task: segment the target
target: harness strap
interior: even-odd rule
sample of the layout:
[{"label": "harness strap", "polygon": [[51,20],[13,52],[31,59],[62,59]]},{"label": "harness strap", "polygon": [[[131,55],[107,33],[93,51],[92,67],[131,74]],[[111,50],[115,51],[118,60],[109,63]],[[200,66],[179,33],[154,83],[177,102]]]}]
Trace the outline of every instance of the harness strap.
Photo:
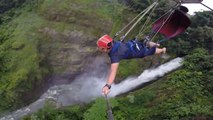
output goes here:
[{"label": "harness strap", "polygon": [[129,57],[129,56],[131,52],[133,56],[140,54],[140,56],[144,54],[145,53],[147,49],[146,50],[146,46],[145,46],[141,43],[140,43],[136,40],[129,40],[127,43],[127,45],[129,48],[128,52],[126,53],[125,58]]}]

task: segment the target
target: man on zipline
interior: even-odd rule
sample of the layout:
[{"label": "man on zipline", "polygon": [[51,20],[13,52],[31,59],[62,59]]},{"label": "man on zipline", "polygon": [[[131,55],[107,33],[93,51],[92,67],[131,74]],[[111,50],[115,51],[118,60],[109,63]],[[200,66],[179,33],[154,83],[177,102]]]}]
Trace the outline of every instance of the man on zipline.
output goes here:
[{"label": "man on zipline", "polygon": [[106,83],[102,89],[103,94],[107,95],[110,92],[111,84],[114,82],[115,78],[119,65],[120,60],[124,59],[143,58],[147,56],[148,56],[156,54],[163,54],[166,52],[166,48],[156,48],[160,46],[159,44],[152,42],[148,42],[144,43],[140,41],[135,40],[131,40],[127,42],[113,41],[113,40],[110,36],[106,35],[103,35],[97,42],[97,46],[100,51],[106,53],[108,53],[109,56],[111,61],[111,66],[109,74]]}]

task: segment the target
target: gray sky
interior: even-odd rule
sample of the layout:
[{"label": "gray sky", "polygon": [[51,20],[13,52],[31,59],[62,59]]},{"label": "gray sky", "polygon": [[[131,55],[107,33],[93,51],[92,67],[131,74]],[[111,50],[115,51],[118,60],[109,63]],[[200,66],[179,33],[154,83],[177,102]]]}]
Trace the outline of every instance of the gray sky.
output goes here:
[{"label": "gray sky", "polygon": [[[188,13],[192,15],[194,12],[200,11],[204,11],[209,10],[209,9],[200,4],[182,4],[182,5],[187,7],[189,10],[189,12]],[[203,2],[202,3],[213,9],[213,0],[203,0]]]}]

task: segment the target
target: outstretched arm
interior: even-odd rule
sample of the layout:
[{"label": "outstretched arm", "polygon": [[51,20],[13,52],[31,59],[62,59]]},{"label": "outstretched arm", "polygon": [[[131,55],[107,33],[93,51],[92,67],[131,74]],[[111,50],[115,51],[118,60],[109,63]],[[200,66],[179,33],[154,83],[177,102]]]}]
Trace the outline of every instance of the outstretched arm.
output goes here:
[{"label": "outstretched arm", "polygon": [[107,86],[105,85],[102,90],[103,94],[107,95],[110,91],[109,87],[110,86],[111,86],[112,83],[114,82],[116,75],[119,65],[119,63],[112,63],[111,66],[107,80],[107,83],[105,84],[109,85],[109,86]]}]

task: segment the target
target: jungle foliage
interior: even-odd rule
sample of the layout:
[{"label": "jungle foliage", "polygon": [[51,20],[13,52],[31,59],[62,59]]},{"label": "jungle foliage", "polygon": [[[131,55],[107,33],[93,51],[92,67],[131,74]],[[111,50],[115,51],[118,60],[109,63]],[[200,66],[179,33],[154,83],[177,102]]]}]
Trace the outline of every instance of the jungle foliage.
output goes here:
[{"label": "jungle foliage", "polygon": [[[24,0],[16,1],[18,0],[10,1],[4,1],[2,0],[1,3],[4,7],[1,9],[6,8],[2,12],[1,16],[0,43],[0,99],[0,113],[7,110],[11,109],[11,110],[23,105],[23,101],[31,101],[26,97],[22,97],[33,91],[34,88],[41,83],[41,79],[48,73],[48,67],[44,66],[45,60],[43,56],[39,51],[40,44],[40,36],[37,36],[37,32],[35,31],[42,21],[35,15],[32,9],[35,5],[28,3],[32,3],[35,1],[31,1],[25,2]],[[27,13],[30,11],[32,11],[32,14]]]},{"label": "jungle foliage", "polygon": [[[45,78],[52,73],[53,70],[58,71],[65,68],[55,70],[50,64],[50,60],[57,60],[55,55],[59,55],[57,49],[67,45],[65,49],[70,48],[67,44],[66,37],[68,41],[71,39],[67,33],[72,34],[73,31],[81,31],[75,34],[80,34],[85,33],[84,37],[87,41],[78,40],[83,44],[82,46],[87,49],[87,44],[91,46],[96,45],[88,41],[88,37],[91,40],[95,39],[94,36],[99,36],[106,32],[110,33],[109,29],[111,29],[111,21],[116,20],[119,25],[121,8],[117,8],[106,1],[84,0],[75,0],[71,2],[68,0],[64,0],[63,2],[55,0],[46,0],[48,1],[34,0],[29,1],[21,0],[1,0],[0,3],[2,12],[0,18],[0,90],[0,113],[2,113],[9,110],[10,111],[30,103],[39,96],[40,92],[34,92],[39,89],[43,90],[41,84],[45,82]],[[56,42],[56,38],[60,40],[63,44]],[[118,29],[115,24],[113,28],[114,30]],[[99,21],[100,25],[96,25]],[[89,47],[87,51],[91,51]],[[61,62],[60,58],[57,62]],[[55,37],[51,34],[56,34]],[[77,74],[76,72],[71,74]]]}]

